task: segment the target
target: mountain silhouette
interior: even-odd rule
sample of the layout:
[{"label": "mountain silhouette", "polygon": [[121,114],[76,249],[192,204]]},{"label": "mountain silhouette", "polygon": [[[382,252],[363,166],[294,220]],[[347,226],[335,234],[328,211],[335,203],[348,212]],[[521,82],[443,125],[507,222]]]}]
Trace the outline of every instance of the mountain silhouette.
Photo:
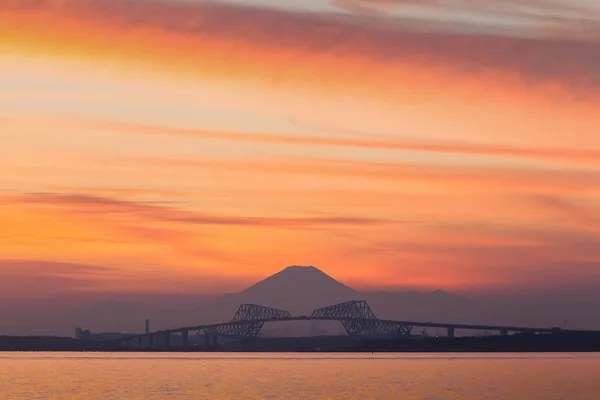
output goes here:
[{"label": "mountain silhouette", "polygon": [[360,296],[357,291],[336,280],[314,266],[290,266],[262,280],[240,292],[223,296],[222,300],[236,304],[251,303],[272,307],[286,309],[295,313],[309,313],[315,308],[355,299]]},{"label": "mountain silhouette", "polygon": [[320,294],[352,295],[356,293],[354,290],[331,277],[319,269],[312,266],[290,266],[281,271],[262,280],[250,287],[242,291],[241,294],[253,296],[268,292],[275,294],[279,297],[288,297],[295,294],[304,297],[308,295],[312,296]]}]

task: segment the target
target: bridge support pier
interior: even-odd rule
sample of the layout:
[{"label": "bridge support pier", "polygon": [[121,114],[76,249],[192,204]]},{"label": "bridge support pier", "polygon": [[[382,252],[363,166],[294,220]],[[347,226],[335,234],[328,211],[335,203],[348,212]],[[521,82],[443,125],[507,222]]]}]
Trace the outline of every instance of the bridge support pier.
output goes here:
[{"label": "bridge support pier", "polygon": [[150,349],[153,347],[154,343],[154,335],[149,335],[147,336],[146,337],[146,347]]},{"label": "bridge support pier", "polygon": [[171,338],[171,334],[168,332],[164,332],[163,335],[163,347],[166,351],[170,350],[171,344],[170,340]]},{"label": "bridge support pier", "polygon": [[217,348],[218,344],[218,337],[216,333],[205,332],[205,339],[206,349],[209,350],[213,350]]},{"label": "bridge support pier", "polygon": [[182,340],[182,347],[184,350],[188,350],[189,348],[189,332],[188,330],[184,330],[181,332]]},{"label": "bridge support pier", "polygon": [[143,337],[141,336],[140,335],[137,339],[137,344],[136,346],[138,349],[142,349],[144,347],[143,344]]},{"label": "bridge support pier", "polygon": [[447,330],[447,337],[452,338],[456,337],[455,336],[455,328],[453,327],[448,327]]}]

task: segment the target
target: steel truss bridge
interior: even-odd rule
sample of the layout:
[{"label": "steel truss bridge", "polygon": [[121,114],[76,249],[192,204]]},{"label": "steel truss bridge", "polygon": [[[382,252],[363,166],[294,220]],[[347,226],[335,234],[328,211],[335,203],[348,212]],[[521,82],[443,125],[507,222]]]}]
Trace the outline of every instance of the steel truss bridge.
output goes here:
[{"label": "steel truss bridge", "polygon": [[289,311],[251,304],[242,304],[229,322],[205,325],[189,326],[113,339],[107,342],[119,343],[126,348],[170,348],[171,336],[180,336],[180,342],[183,348],[187,348],[189,344],[189,332],[195,332],[199,335],[204,335],[208,347],[216,345],[219,337],[238,338],[248,338],[257,337],[265,323],[269,322],[290,321],[339,321],[349,336],[357,338],[379,339],[410,336],[413,327],[436,328],[443,328],[447,330],[447,336],[454,337],[455,329],[473,330],[496,331],[502,335],[506,335],[512,332],[525,333],[555,333],[564,331],[559,328],[540,328],[439,323],[429,322],[401,321],[378,319],[366,301],[351,301],[343,303],[317,309],[307,316],[293,316]]}]

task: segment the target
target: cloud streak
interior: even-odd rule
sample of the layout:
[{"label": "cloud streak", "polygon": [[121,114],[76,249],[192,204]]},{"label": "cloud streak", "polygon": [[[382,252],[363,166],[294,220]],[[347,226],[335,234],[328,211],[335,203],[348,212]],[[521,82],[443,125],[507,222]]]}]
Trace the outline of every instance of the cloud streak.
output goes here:
[{"label": "cloud streak", "polygon": [[0,287],[4,295],[27,293],[31,292],[41,295],[52,293],[59,293],[83,291],[96,288],[101,285],[101,279],[116,273],[117,269],[102,266],[70,263],[55,262],[39,260],[27,260],[18,259],[14,260],[0,260]]},{"label": "cloud streak", "polygon": [[[358,242],[347,256],[365,260],[378,255],[390,268],[390,275],[394,270],[394,264],[409,262],[413,264],[412,274],[413,284],[431,287],[432,277],[427,270],[436,269],[436,278],[445,281],[447,286],[490,293],[496,291],[499,286],[504,290],[529,293],[555,291],[575,292],[579,290],[588,290],[600,284],[600,254],[599,247],[600,239],[596,233],[568,229],[552,232],[532,226],[511,226],[487,223],[439,222],[420,227],[417,235],[399,240],[387,238],[370,242]],[[423,254],[431,255],[423,258]]]},{"label": "cloud streak", "polygon": [[[600,164],[600,149],[591,148],[587,149],[579,148],[525,147],[494,145],[480,145],[453,143],[439,143],[411,141],[389,138],[372,139],[371,136],[377,136],[366,132],[350,132],[355,138],[344,137],[278,134],[247,132],[221,131],[130,123],[81,120],[73,123],[77,126],[112,131],[156,135],[172,135],[190,138],[272,144],[280,144],[292,146],[301,145],[328,147],[344,147],[362,149],[396,150],[435,153],[445,153],[469,155],[481,155],[493,157],[505,157],[542,160],[575,164],[592,165]],[[334,133],[346,134],[345,130],[333,130]],[[74,124],[66,121],[66,126]],[[60,121],[52,121],[60,124]]]},{"label": "cloud streak", "polygon": [[140,163],[146,166],[164,167],[221,169],[243,172],[274,174],[301,174],[314,176],[323,175],[343,176],[352,177],[357,180],[367,180],[378,179],[395,181],[419,181],[434,184],[462,185],[472,188],[500,188],[508,184],[511,188],[511,192],[530,191],[546,188],[554,188],[559,191],[592,188],[600,184],[600,173],[582,170],[564,171],[533,170],[514,168],[499,168],[485,167],[477,168],[461,166],[427,165],[419,165],[404,163],[394,163],[320,159],[321,158],[292,158],[272,160],[256,160],[232,161],[213,159],[169,159],[152,158],[148,159],[135,159],[128,161],[134,164]]},{"label": "cloud streak", "polygon": [[597,41],[600,37],[600,5],[582,0],[565,1],[555,0],[508,0],[504,1],[482,0],[333,0],[332,4],[344,10],[359,14],[377,17],[382,16],[396,19],[398,24],[409,25],[411,20],[417,20],[410,24],[420,30],[447,32],[479,33],[515,37],[551,37],[588,40]]},{"label": "cloud streak", "polygon": [[[580,89],[597,88],[600,82],[598,73],[597,42],[555,39],[526,39],[499,37],[408,32],[398,28],[377,27],[349,17],[293,12],[210,3],[195,4],[163,1],[146,2],[130,0],[85,1],[65,1],[39,0],[34,3],[12,0],[0,6],[6,16],[3,21],[12,32],[11,38],[22,37],[21,43],[52,43],[79,56],[123,57],[146,62],[148,69],[154,63],[163,67],[194,70],[211,75],[218,74],[217,67],[228,76],[243,75],[257,79],[266,79],[273,84],[293,85],[298,78],[322,75],[318,82],[333,85],[336,80],[361,78],[371,82],[375,77],[364,73],[375,65],[388,81],[400,65],[458,72],[464,74],[480,74],[503,79],[514,77],[535,85],[561,85]],[[94,54],[85,54],[84,49],[90,45],[95,47]],[[80,34],[75,36],[71,33],[79,28]],[[242,64],[245,68],[233,68]]]},{"label": "cloud streak", "polygon": [[412,6],[420,6],[439,11],[441,13],[450,13],[460,11],[480,12],[487,16],[504,16],[524,19],[530,22],[544,23],[548,25],[559,25],[578,31],[582,28],[581,23],[595,21],[600,17],[600,7],[590,2],[575,0],[569,2],[557,0],[505,0],[500,2],[491,0],[333,0],[332,4],[351,11],[371,13],[388,12]]},{"label": "cloud streak", "polygon": [[130,215],[159,221],[198,225],[231,225],[290,228],[344,225],[368,225],[389,222],[370,218],[335,216],[313,217],[263,217],[227,216],[204,213],[147,202],[135,202],[97,196],[76,194],[38,193],[34,193],[5,199],[4,202],[45,207],[55,207],[68,213],[76,213],[106,215]]}]

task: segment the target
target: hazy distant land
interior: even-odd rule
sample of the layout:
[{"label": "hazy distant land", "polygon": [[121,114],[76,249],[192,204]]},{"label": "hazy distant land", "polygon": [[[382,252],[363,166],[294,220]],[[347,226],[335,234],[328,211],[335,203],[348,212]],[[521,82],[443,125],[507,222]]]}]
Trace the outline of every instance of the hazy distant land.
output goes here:
[{"label": "hazy distant land", "polygon": [[[366,300],[379,318],[390,319],[477,324],[552,327],[557,326],[570,329],[600,329],[599,322],[589,311],[595,303],[600,304],[600,297],[594,295],[509,297],[496,299],[460,296],[441,290],[426,292],[363,292],[345,285],[316,268],[293,266],[285,269],[239,292],[218,296],[153,295],[124,298],[111,296],[112,300],[76,298],[52,299],[13,299],[0,302],[0,334],[11,335],[73,336],[75,327],[89,328],[92,332],[111,332],[138,333],[144,331],[144,321],[150,318],[152,331],[190,325],[229,321],[241,303],[249,303],[288,310],[294,315],[306,315],[316,308],[353,300]],[[276,323],[264,325],[263,334],[272,337],[308,336],[342,334],[340,324],[314,323]],[[443,333],[433,330],[429,334]]]},{"label": "hazy distant land", "polygon": [[[477,303],[470,299],[452,295],[440,290],[427,293],[390,292],[362,293],[335,280],[317,268],[291,266],[240,292],[207,299],[195,305],[196,317],[183,316],[188,309],[172,310],[172,321],[159,320],[159,327],[153,326],[153,332],[169,322],[171,328],[191,323],[210,323],[228,321],[241,303],[248,303],[289,310],[294,315],[307,315],[312,309],[351,300],[366,299],[379,318],[400,317],[419,321],[454,322],[479,322],[483,316],[473,312]],[[383,340],[371,340],[351,338],[346,335],[338,322],[295,321],[266,324],[259,337],[240,340],[226,340],[219,346],[218,351],[351,351],[458,351],[600,351],[600,334],[565,332],[555,335],[516,334],[504,337],[484,332],[464,332],[457,338],[446,338],[444,333],[438,336],[435,330],[421,332],[413,329],[412,337]],[[123,318],[136,316],[136,327],[130,331],[122,330],[116,332],[142,333],[142,318],[150,313],[141,304],[113,302],[84,307],[85,313],[79,312],[77,326],[90,329],[97,334],[119,326]],[[69,337],[37,336],[0,336],[0,350],[37,351],[111,351],[132,350],[122,348],[116,343],[102,343],[98,341],[80,341]],[[503,318],[489,309],[488,319],[496,317],[496,321]],[[192,351],[212,351],[201,346],[188,349]],[[523,325],[536,326],[533,321]],[[74,323],[67,319],[62,324]],[[123,329],[132,325],[122,324]]]}]

